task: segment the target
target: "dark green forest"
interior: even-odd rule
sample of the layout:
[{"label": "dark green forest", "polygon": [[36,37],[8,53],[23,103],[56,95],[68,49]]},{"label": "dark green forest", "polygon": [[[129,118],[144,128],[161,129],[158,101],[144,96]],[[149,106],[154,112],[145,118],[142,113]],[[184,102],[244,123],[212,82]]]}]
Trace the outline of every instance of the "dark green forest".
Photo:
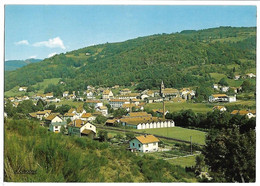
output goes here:
[{"label": "dark green forest", "polygon": [[109,87],[117,84],[128,86],[133,82],[137,84],[136,89],[142,90],[147,88],[152,89],[157,89],[163,79],[166,87],[173,87],[177,88],[190,86],[211,85],[213,81],[209,73],[223,73],[227,75],[231,73],[226,65],[240,65],[240,69],[233,69],[233,71],[245,74],[247,69],[256,67],[256,27],[242,27],[238,28],[230,27],[221,27],[196,31],[189,30],[178,33],[166,34],[158,34],[150,36],[138,38],[118,43],[109,43],[92,46],[61,54],[46,59],[38,63],[28,65],[14,71],[5,73],[5,92],[16,86],[29,86],[48,78],[59,78],[66,83],[65,89],[76,90],[85,90],[88,85]]}]

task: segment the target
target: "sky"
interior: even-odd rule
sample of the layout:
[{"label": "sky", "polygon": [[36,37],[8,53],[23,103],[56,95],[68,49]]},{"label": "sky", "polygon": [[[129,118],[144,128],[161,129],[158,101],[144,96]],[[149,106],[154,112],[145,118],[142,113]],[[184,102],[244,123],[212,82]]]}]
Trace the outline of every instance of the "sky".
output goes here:
[{"label": "sky", "polygon": [[5,5],[5,60],[12,60],[16,59],[23,60],[30,58],[44,59],[56,54],[62,53],[97,44],[119,42],[143,36],[165,33],[172,33],[179,32],[183,30],[195,30],[218,27],[221,26],[248,27],[256,26],[256,6],[211,6],[151,5]]}]

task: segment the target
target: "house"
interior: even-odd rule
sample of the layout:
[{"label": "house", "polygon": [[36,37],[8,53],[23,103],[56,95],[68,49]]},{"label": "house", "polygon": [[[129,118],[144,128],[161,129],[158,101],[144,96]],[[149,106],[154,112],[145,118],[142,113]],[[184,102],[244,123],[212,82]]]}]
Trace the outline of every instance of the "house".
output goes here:
[{"label": "house", "polygon": [[228,102],[236,102],[236,95],[234,96],[229,96],[228,98]]},{"label": "house", "polygon": [[68,127],[68,131],[69,135],[76,135],[82,137],[80,136],[85,136],[89,137],[93,139],[96,135],[96,127],[90,123],[82,120],[80,119],[76,119],[78,120],[75,120],[70,123],[69,123]]},{"label": "house", "polygon": [[228,96],[225,94],[214,94],[210,96],[209,97],[209,102],[228,102],[229,100],[228,101]]},{"label": "house", "polygon": [[213,110],[218,110],[222,112],[227,110],[226,107],[222,106],[215,106],[214,105]]},{"label": "house", "polygon": [[14,102],[12,103],[13,107],[17,107],[19,104],[19,102]]},{"label": "house", "polygon": [[97,100],[86,100],[86,103],[91,106],[94,106],[96,108],[104,105],[103,104],[101,101]]},{"label": "house", "polygon": [[108,99],[106,100],[113,98],[113,94],[112,91],[111,91],[107,89],[108,90],[104,90],[102,95],[102,99]]},{"label": "house", "polygon": [[98,106],[96,110],[102,113],[103,116],[107,116],[108,114],[108,108],[105,106],[100,106],[99,108]]},{"label": "house", "polygon": [[141,94],[141,99],[144,100],[144,99],[150,97],[148,95],[144,94],[142,96]]},{"label": "house", "polygon": [[59,122],[57,123],[63,122],[63,120],[59,113],[52,113],[47,117],[45,119],[46,124],[54,123]]},{"label": "house", "polygon": [[239,75],[235,75],[234,78],[234,80],[239,80],[241,76]]},{"label": "house", "polygon": [[43,118],[47,118],[51,113],[53,111],[49,110],[43,110],[45,111],[40,111],[33,113],[29,113],[30,116],[34,118],[36,118],[40,120],[43,120]]},{"label": "house", "polygon": [[63,91],[63,97],[68,97],[69,95],[69,91],[65,91],[64,93]]},{"label": "house", "polygon": [[12,102],[16,101],[15,100],[15,98],[13,97],[9,97],[8,100]]},{"label": "house", "polygon": [[133,139],[129,142],[130,148],[133,151],[137,151],[146,153],[147,152],[154,152],[158,151],[158,145],[159,139],[152,135],[141,135],[143,136],[138,136]]},{"label": "house", "polygon": [[229,87],[227,86],[222,86],[221,89],[222,92],[227,92],[229,89]]},{"label": "house", "polygon": [[63,117],[65,121],[66,120],[70,119],[72,121],[79,118],[78,117],[75,113],[65,113]]},{"label": "house", "polygon": [[238,115],[236,114],[248,117],[249,119],[253,117],[256,117],[256,113],[255,110],[250,111],[246,110],[234,110],[230,113],[233,115]]},{"label": "house", "polygon": [[213,89],[218,90],[219,90],[219,88],[218,84],[213,84]]},{"label": "house", "polygon": [[27,96],[23,96],[23,98],[21,99],[26,100],[27,100],[31,99]]},{"label": "house", "polygon": [[96,119],[97,118],[90,113],[83,113],[80,118],[81,120],[86,121],[92,121]]},{"label": "house", "polygon": [[50,123],[49,128],[49,130],[56,133],[60,133],[61,131],[62,126],[65,128],[67,128],[67,122],[63,121],[64,122],[56,122]]},{"label": "house", "polygon": [[252,73],[250,73],[246,74],[246,77],[249,78],[255,78],[256,76],[256,75]]},{"label": "house", "polygon": [[117,99],[111,99],[110,101],[109,99],[109,104],[110,104],[112,108],[118,108],[122,107],[123,104],[130,103],[129,100]]},{"label": "house", "polygon": [[195,91],[193,90],[188,89],[190,88],[184,88],[180,91],[181,93],[181,97],[186,100],[189,100],[194,98],[195,96]]},{"label": "house", "polygon": [[71,94],[67,96],[69,100],[70,99],[75,99],[76,97],[76,95],[75,94]]},{"label": "house", "polygon": [[45,96],[47,99],[53,98],[54,97],[52,92],[48,93],[46,93]]},{"label": "house", "polygon": [[118,124],[119,122],[119,120],[115,119],[108,119],[105,124],[105,125],[110,126],[115,126],[117,122]]},{"label": "house", "polygon": [[120,90],[120,95],[124,95],[132,93],[131,92],[131,90],[127,88]]},{"label": "house", "polygon": [[84,110],[83,106],[79,106],[78,108],[77,106],[76,113],[80,118],[82,115],[82,114],[86,113],[85,108]]},{"label": "house", "polygon": [[19,87],[19,91],[23,91],[26,92],[28,88],[29,87]]},{"label": "house", "polygon": [[88,96],[86,97],[90,99],[93,98],[94,93],[92,91],[88,90],[87,90],[85,91],[84,91],[83,95],[84,95]]}]

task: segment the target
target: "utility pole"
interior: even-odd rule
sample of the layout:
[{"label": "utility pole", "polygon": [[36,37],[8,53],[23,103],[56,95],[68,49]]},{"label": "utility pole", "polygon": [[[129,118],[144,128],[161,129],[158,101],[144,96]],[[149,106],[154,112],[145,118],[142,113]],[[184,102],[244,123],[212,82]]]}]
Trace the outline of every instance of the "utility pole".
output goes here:
[{"label": "utility pole", "polygon": [[192,154],[192,136],[190,136],[190,146],[191,156]]}]

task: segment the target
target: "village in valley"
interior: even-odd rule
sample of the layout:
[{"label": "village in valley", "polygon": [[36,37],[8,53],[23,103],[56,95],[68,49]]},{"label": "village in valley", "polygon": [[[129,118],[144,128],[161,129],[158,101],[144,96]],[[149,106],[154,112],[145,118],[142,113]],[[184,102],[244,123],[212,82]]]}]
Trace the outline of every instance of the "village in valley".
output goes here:
[{"label": "village in valley", "polygon": [[[39,120],[41,126],[47,128],[50,132],[59,133],[70,136],[75,135],[81,137],[87,137],[96,140],[108,140],[113,144],[120,144],[119,141],[129,150],[133,152],[141,152],[145,153],[169,151],[173,148],[168,145],[160,145],[160,137],[165,138],[166,140],[178,141],[186,143],[192,143],[191,138],[193,133],[187,133],[185,138],[178,139],[174,136],[169,136],[165,134],[157,135],[151,130],[161,129],[172,130],[170,129],[176,127],[173,119],[167,119],[167,114],[170,112],[165,105],[172,107],[176,104],[184,104],[188,102],[191,104],[197,104],[193,101],[196,97],[196,92],[195,88],[184,88],[180,89],[170,88],[166,88],[162,80],[159,90],[145,90],[140,92],[134,91],[134,86],[128,88],[117,85],[105,88],[101,87],[87,86],[87,90],[83,91],[64,91],[61,96],[54,96],[53,92],[43,93],[37,93],[29,97],[27,93],[27,87],[19,87],[20,96],[5,98],[5,105],[8,103],[15,107],[27,100],[31,100],[35,106],[41,105],[42,109],[36,112],[27,113],[27,118]],[[229,103],[238,102],[237,97],[242,91],[242,87],[235,87],[223,86],[219,84],[213,84],[211,88],[214,92],[203,104],[207,104],[210,110],[216,110],[220,112],[228,112],[226,107]],[[230,111],[230,115],[240,115],[249,118],[256,117],[256,113],[255,109],[247,109],[235,110]],[[244,79],[251,79],[257,78],[252,72],[242,77],[236,75],[233,80]],[[56,108],[64,107],[63,102],[67,104],[63,113],[55,112]],[[126,133],[132,134],[132,138],[127,140]],[[195,146],[205,144],[194,141]],[[142,129],[150,129],[151,133],[147,132]],[[147,106],[153,103],[153,109]],[[58,84],[65,84],[62,80]],[[5,111],[5,117],[9,116]],[[107,131],[103,137],[103,131]],[[189,154],[193,152],[185,152]]]},{"label": "village in valley", "polygon": [[257,6],[233,6],[139,5],[76,5],[43,5],[4,5],[5,15],[5,45],[3,113],[4,150],[3,176],[4,182],[80,182],[84,183],[109,182],[141,183],[204,182],[218,183],[233,182],[251,183],[256,182],[256,101],[257,93],[256,43],[257,39],[256,14]]}]

